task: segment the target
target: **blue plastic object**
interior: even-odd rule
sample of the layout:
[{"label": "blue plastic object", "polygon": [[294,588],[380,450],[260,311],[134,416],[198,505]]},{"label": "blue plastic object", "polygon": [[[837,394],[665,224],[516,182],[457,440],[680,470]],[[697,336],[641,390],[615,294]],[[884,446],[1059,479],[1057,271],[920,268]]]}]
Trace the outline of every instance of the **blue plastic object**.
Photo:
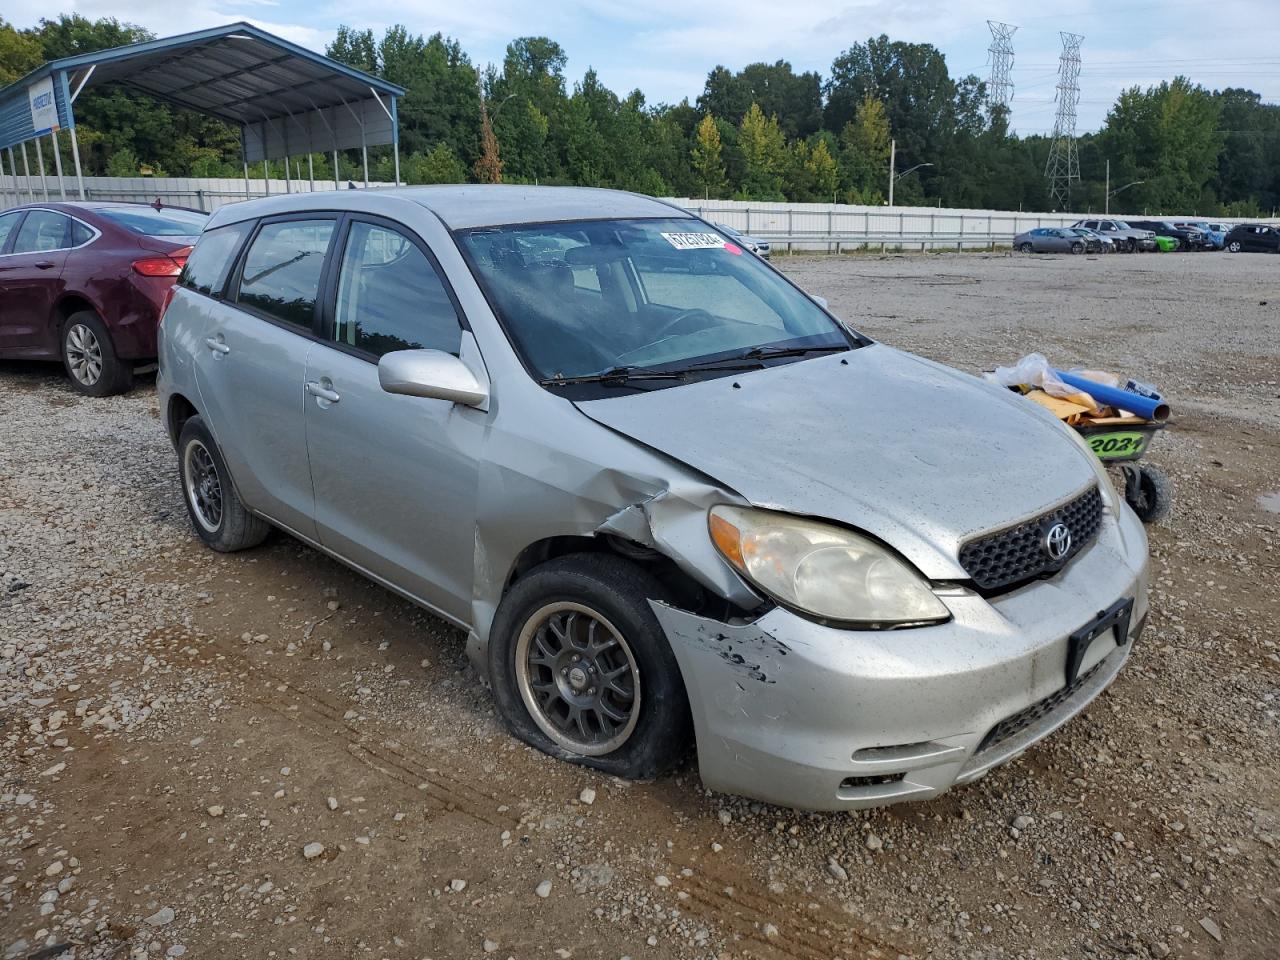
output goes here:
[{"label": "blue plastic object", "polygon": [[1055,369],[1054,372],[1063,382],[1086,392],[1101,404],[1129,411],[1148,420],[1163,422],[1168,419],[1170,412],[1169,406],[1161,400],[1144,397],[1138,394],[1110,387],[1078,375]]}]

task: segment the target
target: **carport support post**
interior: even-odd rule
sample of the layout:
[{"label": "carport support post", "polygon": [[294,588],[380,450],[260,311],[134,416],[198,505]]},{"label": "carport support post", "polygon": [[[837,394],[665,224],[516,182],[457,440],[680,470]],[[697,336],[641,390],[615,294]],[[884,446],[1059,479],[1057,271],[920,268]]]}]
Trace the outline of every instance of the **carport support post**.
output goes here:
[{"label": "carport support post", "polygon": [[55,167],[57,175],[60,199],[65,201],[66,197],[65,184],[59,144],[56,126],[51,132]]},{"label": "carport support post", "polygon": [[308,162],[309,186],[310,192],[315,192],[314,162],[314,156],[312,153],[308,153]]},{"label": "carport support post", "polygon": [[245,191],[245,198],[250,200],[251,196],[249,170],[247,160],[242,159]]},{"label": "carport support post", "polygon": [[40,173],[42,188],[43,199],[47,202],[49,199],[49,193],[40,137],[36,137],[35,142],[37,157],[37,163]]},{"label": "carport support post", "polygon": [[[18,190],[17,183],[16,166],[14,166],[12,149],[9,148],[11,175],[11,180],[14,196],[14,205],[17,206],[21,204],[21,199]],[[3,154],[0,154],[0,174],[4,174]]]},{"label": "carport support post", "polygon": [[33,201],[35,200],[35,192],[33,187],[29,164],[29,156],[26,147],[26,143],[24,140],[21,145],[21,150],[24,163],[24,175],[26,183],[28,197]]},{"label": "carport support post", "polygon": [[76,132],[74,126],[71,126],[70,133],[74,165],[77,179],[77,184],[79,196],[82,201],[86,199],[86,195],[84,185]]},{"label": "carport support post", "polygon": [[361,130],[361,145],[364,183],[365,188],[369,188],[369,172],[367,148],[364,129],[362,125]]},{"label": "carport support post", "polygon": [[334,183],[334,190],[340,189],[339,180],[340,175],[339,170],[338,150],[335,146],[332,152]]},{"label": "carport support post", "polygon": [[266,196],[270,196],[270,185],[269,166],[268,159],[264,156],[263,161],[264,191]]}]

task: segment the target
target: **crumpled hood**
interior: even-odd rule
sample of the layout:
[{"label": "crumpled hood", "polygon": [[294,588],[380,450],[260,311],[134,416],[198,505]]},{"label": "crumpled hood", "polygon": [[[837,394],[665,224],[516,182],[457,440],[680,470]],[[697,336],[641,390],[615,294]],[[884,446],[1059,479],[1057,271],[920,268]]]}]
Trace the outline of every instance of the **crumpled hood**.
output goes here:
[{"label": "crumpled hood", "polygon": [[1098,476],[1089,456],[1048,413],[1014,394],[944,366],[877,344],[849,352],[651,392],[576,403],[586,415],[706,474],[756,506],[840,521],[868,532],[897,548],[929,578],[946,579],[965,577],[957,561],[959,544],[973,536],[1035,515],[1086,489]]}]

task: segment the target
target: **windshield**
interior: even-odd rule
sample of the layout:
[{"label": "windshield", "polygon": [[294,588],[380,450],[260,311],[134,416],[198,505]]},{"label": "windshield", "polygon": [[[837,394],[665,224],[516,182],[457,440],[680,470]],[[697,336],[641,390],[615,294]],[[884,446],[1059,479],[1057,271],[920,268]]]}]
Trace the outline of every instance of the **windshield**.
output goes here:
[{"label": "windshield", "polygon": [[814,302],[753,255],[700,221],[676,218],[577,222],[475,229],[461,232],[458,238],[517,350],[539,380],[587,377],[621,368],[686,372],[712,375],[718,359],[743,358],[749,351],[757,367],[766,354],[786,349],[788,359],[803,358],[804,353],[847,349],[855,345],[850,335]]},{"label": "windshield", "polygon": [[173,208],[158,210],[140,207],[136,209],[128,208],[99,208],[96,212],[101,216],[135,233],[155,237],[190,237],[199,235],[203,229],[209,215],[204,213]]}]

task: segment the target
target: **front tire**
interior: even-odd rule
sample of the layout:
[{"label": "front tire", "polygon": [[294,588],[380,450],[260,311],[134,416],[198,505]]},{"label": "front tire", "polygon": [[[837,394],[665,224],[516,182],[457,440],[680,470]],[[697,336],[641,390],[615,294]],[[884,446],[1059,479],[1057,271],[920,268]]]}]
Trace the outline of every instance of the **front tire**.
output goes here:
[{"label": "front tire", "polygon": [[61,336],[61,355],[72,387],[82,394],[97,397],[104,397],[127,391],[132,386],[133,368],[130,362],[121,360],[117,355],[108,330],[100,318],[91,311],[80,311],[70,315],[63,325]]},{"label": "front tire", "polygon": [[1172,500],[1171,482],[1166,474],[1157,467],[1149,464],[1143,464],[1126,471],[1125,500],[1143,523],[1153,523],[1167,516],[1171,508]]},{"label": "front tire", "polygon": [[270,529],[267,523],[247,510],[239,499],[219,450],[201,417],[196,414],[184,423],[178,442],[179,472],[184,499],[194,530],[208,546],[218,552],[233,552],[257,546],[265,539]]},{"label": "front tire", "polygon": [[1085,251],[1084,245],[1079,243],[1075,243],[1071,245],[1070,250],[1071,254],[1076,255],[1084,253]]},{"label": "front tire", "polygon": [[1033,253],[1033,246],[1030,242],[1025,242],[1018,247],[1019,251],[1024,254],[1029,254]]},{"label": "front tire", "polygon": [[678,664],[648,601],[668,599],[667,591],[643,568],[611,554],[584,553],[551,560],[517,580],[500,604],[491,631],[487,660],[497,707],[509,729],[521,740],[555,757],[629,779],[652,779],[682,760],[693,738],[690,711]]}]

